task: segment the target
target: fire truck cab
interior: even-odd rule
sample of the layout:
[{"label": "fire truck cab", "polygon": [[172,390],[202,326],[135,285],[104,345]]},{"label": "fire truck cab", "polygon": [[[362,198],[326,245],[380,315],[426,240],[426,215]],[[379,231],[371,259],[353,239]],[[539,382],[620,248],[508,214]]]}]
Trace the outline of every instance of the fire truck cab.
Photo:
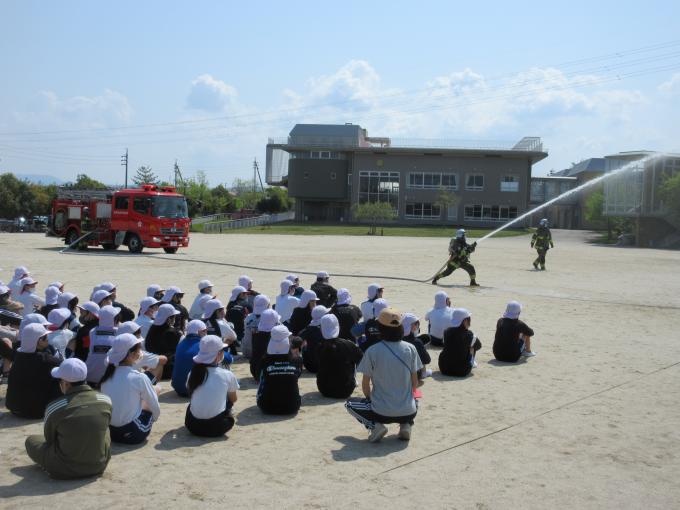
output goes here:
[{"label": "fire truck cab", "polygon": [[139,189],[103,190],[75,190],[60,188],[52,205],[51,224],[51,233],[63,238],[68,246],[81,238],[78,248],[101,245],[104,249],[114,250],[123,245],[127,245],[130,252],[139,254],[145,247],[154,248],[163,248],[166,253],[175,253],[179,247],[187,247],[189,243],[189,227],[191,222],[185,197],[175,192],[175,187],[144,184]]}]

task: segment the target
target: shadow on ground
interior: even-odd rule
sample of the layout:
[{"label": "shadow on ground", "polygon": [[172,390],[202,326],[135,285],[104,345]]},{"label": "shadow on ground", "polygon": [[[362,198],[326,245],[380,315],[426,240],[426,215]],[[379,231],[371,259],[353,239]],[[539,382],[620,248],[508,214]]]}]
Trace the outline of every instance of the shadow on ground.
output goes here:
[{"label": "shadow on ground", "polygon": [[60,480],[52,479],[48,474],[35,464],[30,465],[21,466],[10,469],[11,473],[20,478],[15,484],[0,486],[0,498],[37,496],[49,495],[72,491],[89,484],[97,481],[100,477],[98,476],[74,480]]},{"label": "shadow on ground", "polygon": [[333,439],[342,444],[341,448],[335,450],[331,450],[331,454],[334,460],[341,462],[355,461],[364,458],[371,458],[384,457],[403,450],[408,447],[408,441],[404,441],[397,439],[396,434],[391,434],[385,436],[381,442],[374,444],[368,442],[365,438],[361,439],[351,436],[338,436]]}]

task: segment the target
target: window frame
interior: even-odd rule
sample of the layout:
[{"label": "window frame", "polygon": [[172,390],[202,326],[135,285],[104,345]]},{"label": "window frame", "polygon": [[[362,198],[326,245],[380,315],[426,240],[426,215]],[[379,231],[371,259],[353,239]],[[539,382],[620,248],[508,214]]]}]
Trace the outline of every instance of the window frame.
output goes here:
[{"label": "window frame", "polygon": [[[479,173],[475,172],[476,173],[467,173],[465,180],[465,191],[483,191],[485,183],[485,176],[483,173]],[[476,178],[481,176],[481,185],[475,184],[471,186],[469,184],[469,178]]]}]

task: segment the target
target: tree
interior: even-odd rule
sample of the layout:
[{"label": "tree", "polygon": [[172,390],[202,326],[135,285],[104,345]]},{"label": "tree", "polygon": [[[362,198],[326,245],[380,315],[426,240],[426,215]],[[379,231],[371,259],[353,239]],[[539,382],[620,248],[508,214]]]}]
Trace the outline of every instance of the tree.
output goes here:
[{"label": "tree", "polygon": [[659,195],[663,203],[663,205],[674,218],[680,220],[680,172],[678,172],[673,175],[666,176],[659,188]]},{"label": "tree", "polygon": [[587,221],[593,223],[604,223],[605,219],[603,212],[604,206],[604,193],[601,189],[592,193],[586,200],[584,214]]},{"label": "tree", "polygon": [[288,198],[288,194],[287,189],[280,187],[270,187],[265,190],[265,196],[257,202],[256,209],[261,212],[273,214],[289,210],[292,204],[292,200]]},{"label": "tree", "polygon": [[451,207],[455,205],[459,202],[459,197],[454,193],[449,191],[442,187],[441,187],[435,199],[434,204],[438,206],[443,210],[446,210]]},{"label": "tree", "polygon": [[94,189],[108,189],[108,186],[96,180],[91,178],[85,174],[78,174],[75,183],[68,183],[64,186],[73,189],[81,190]]},{"label": "tree", "polygon": [[27,217],[36,213],[35,200],[34,196],[27,181],[17,179],[11,172],[0,175],[0,217],[11,219],[21,216]]},{"label": "tree", "polygon": [[157,184],[159,180],[158,176],[153,172],[151,166],[140,166],[132,180],[137,186],[141,186],[143,184]]},{"label": "tree", "polygon": [[376,235],[377,225],[380,222],[393,220],[396,216],[396,212],[390,203],[384,202],[376,202],[372,203],[355,204],[352,209],[353,217],[357,221],[369,223],[369,235]]}]

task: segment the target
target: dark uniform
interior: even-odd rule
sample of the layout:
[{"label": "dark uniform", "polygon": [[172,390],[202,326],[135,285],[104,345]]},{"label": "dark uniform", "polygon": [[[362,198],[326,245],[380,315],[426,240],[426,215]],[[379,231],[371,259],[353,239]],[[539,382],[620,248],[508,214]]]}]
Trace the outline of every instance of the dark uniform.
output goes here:
[{"label": "dark uniform", "polygon": [[318,299],[318,303],[328,308],[333,307],[337,301],[337,290],[332,286],[323,280],[316,279],[318,280],[311,285],[311,290],[317,294]]},{"label": "dark uniform", "polygon": [[29,457],[44,469],[54,478],[65,479],[87,477],[103,473],[111,457],[109,425],[111,418],[111,401],[109,397],[91,389],[87,384],[71,387],[66,394],[49,403],[45,412],[44,435],[32,435],[27,438],[25,444]]},{"label": "dark uniform", "polygon": [[540,269],[545,271],[545,257],[549,248],[553,248],[554,246],[551,235],[550,229],[546,226],[539,226],[535,233],[533,234],[531,242],[531,247],[536,249],[538,254],[537,258],[533,263],[534,268],[538,269],[540,263]]},{"label": "dark uniform", "polygon": [[449,247],[450,257],[445,269],[436,275],[432,281],[432,284],[436,284],[438,280],[449,275],[459,268],[461,268],[469,274],[470,280],[470,286],[478,286],[475,279],[476,275],[475,268],[469,261],[469,257],[470,253],[474,252],[477,243],[468,244],[465,239],[464,235],[461,237],[457,237],[451,240]]}]

